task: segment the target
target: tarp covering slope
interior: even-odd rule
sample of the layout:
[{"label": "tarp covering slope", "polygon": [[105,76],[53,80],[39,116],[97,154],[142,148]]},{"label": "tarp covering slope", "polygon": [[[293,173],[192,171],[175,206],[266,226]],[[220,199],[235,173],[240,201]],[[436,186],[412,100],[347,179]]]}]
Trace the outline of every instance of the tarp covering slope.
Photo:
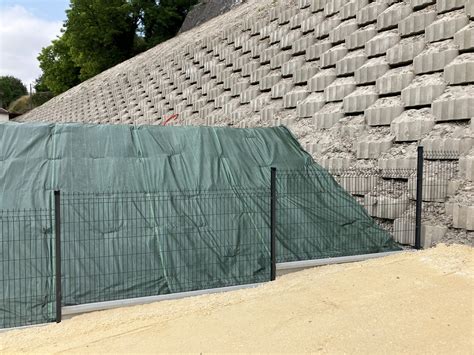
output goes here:
[{"label": "tarp covering slope", "polygon": [[[351,196],[344,191],[325,170],[317,166],[285,127],[245,129],[210,127],[183,127],[56,124],[8,124],[0,124],[0,210],[52,210],[52,191],[61,190],[63,197],[63,304],[77,304],[263,281],[269,280],[270,167],[291,172],[302,178],[285,182],[285,192],[303,188],[304,194],[279,195],[279,216],[291,209],[277,229],[277,259],[287,261],[393,250],[398,248],[389,235],[381,230]],[[27,276],[34,270],[38,282],[30,282],[27,287],[19,282],[9,282],[0,295],[0,309],[10,321],[17,316],[19,307],[12,294],[36,295],[26,300],[21,309],[36,309],[38,317],[48,318],[53,300],[53,236],[52,219],[30,218],[28,225],[10,224],[0,213],[0,253],[5,256],[0,272],[6,285],[10,273]],[[94,199],[92,204],[84,203],[85,196],[98,193],[108,197]],[[35,260],[35,251],[41,251],[41,260]],[[223,227],[223,218],[230,220],[230,226]],[[132,202],[126,196],[136,196]],[[22,240],[27,233],[30,239]]]}]

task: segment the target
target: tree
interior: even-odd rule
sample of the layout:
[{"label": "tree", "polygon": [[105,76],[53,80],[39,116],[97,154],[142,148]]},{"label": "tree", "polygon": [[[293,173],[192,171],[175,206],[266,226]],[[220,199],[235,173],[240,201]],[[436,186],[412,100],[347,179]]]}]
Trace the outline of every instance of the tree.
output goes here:
[{"label": "tree", "polygon": [[67,19],[65,23],[65,34],[70,51],[75,63],[80,69],[80,79],[83,81],[131,57],[135,54],[134,48],[137,25],[132,12],[131,4],[126,0],[71,0],[70,8],[67,12]]},{"label": "tree", "polygon": [[73,60],[70,53],[70,48],[67,41],[67,36],[63,35],[63,36],[53,41],[50,46],[43,48],[38,58],[43,73],[40,78],[40,82],[35,85],[36,90],[38,90],[37,85],[39,84],[41,88],[45,88],[57,95],[80,83],[80,69]]},{"label": "tree", "polygon": [[21,81],[21,80],[12,76],[0,76],[0,101],[1,107],[6,109],[12,102],[22,96],[27,94],[27,90],[25,86]]}]

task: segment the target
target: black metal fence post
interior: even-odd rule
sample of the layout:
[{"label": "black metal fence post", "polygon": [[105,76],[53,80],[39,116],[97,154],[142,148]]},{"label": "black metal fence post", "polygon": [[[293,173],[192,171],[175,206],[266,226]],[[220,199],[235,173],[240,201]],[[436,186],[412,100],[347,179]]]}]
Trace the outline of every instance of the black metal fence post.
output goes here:
[{"label": "black metal fence post", "polygon": [[276,208],[277,204],[276,181],[276,168],[272,167],[271,170],[271,222],[270,220],[271,226],[271,242],[270,246],[271,256],[271,281],[274,281],[276,278]]},{"label": "black metal fence post", "polygon": [[418,146],[417,155],[417,171],[416,194],[416,211],[415,242],[415,249],[421,249],[421,229],[422,209],[423,187],[423,175],[424,155],[423,146]]},{"label": "black metal fence post", "polygon": [[55,285],[56,307],[56,323],[60,323],[62,319],[61,298],[61,240],[61,224],[60,195],[60,191],[55,191],[54,194],[55,223]]}]

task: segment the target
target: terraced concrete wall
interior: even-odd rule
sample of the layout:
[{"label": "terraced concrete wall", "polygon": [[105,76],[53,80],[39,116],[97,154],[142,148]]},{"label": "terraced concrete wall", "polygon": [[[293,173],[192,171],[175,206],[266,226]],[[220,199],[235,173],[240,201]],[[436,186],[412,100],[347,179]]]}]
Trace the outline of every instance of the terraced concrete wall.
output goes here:
[{"label": "terraced concrete wall", "polygon": [[[169,41],[82,84],[24,116],[22,120],[78,121],[102,123],[159,124],[174,113],[180,116],[170,124],[232,125],[240,127],[287,125],[319,163],[330,170],[348,169],[380,172],[381,178],[408,186],[409,179],[404,172],[415,167],[416,146],[422,144],[433,162],[451,158],[457,162],[455,176],[450,177],[440,206],[440,196],[426,198],[425,206],[430,213],[425,216],[424,230],[449,240],[473,243],[474,217],[474,122],[474,0],[414,0],[410,1],[378,0],[306,0],[292,1],[250,0],[235,9]],[[394,221],[393,228],[407,224],[403,212],[383,219]],[[367,192],[376,191],[381,201],[389,198],[373,184]]]}]

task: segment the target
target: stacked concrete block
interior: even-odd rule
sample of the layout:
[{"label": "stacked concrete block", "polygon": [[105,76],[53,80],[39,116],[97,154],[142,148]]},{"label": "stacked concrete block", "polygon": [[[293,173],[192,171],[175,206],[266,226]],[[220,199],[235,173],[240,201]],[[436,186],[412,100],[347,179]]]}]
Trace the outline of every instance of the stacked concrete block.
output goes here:
[{"label": "stacked concrete block", "polygon": [[412,8],[407,4],[402,2],[400,3],[396,3],[392,5],[383,11],[377,18],[377,29],[380,31],[395,28],[398,26],[399,22],[405,18],[412,13]]},{"label": "stacked concrete block", "polygon": [[344,116],[344,112],[342,103],[326,103],[320,110],[314,114],[314,124],[317,129],[328,129],[332,127],[340,121]]},{"label": "stacked concrete block", "polygon": [[369,4],[358,11],[356,15],[356,20],[359,25],[362,26],[372,23],[374,23],[377,21],[377,17],[384,11],[385,11],[388,6],[387,2],[383,1],[376,1]]},{"label": "stacked concrete block", "polygon": [[271,91],[271,97],[272,99],[276,99],[283,98],[293,87],[294,86],[291,80],[285,79],[287,80],[282,80],[280,81],[276,84],[272,86]]},{"label": "stacked concrete block", "polygon": [[376,27],[373,25],[369,25],[359,29],[351,33],[345,37],[345,42],[347,49],[351,50],[363,48],[369,40],[373,38],[377,33]]},{"label": "stacked concrete block", "polygon": [[426,108],[425,109],[415,110],[407,110],[393,120],[391,124],[391,129],[396,141],[398,142],[417,141],[424,137],[433,127],[435,123],[435,119],[430,109]]},{"label": "stacked concrete block", "polygon": [[470,20],[469,24],[457,32],[454,36],[454,41],[457,46],[458,46],[460,51],[470,51],[474,50],[474,23]]},{"label": "stacked concrete block", "polygon": [[[297,118],[306,118],[311,117],[324,106],[325,102],[323,94],[319,93],[314,93],[301,100],[298,101],[296,106],[297,110]],[[303,97],[303,94],[300,95]],[[302,91],[305,92],[307,91]]]},{"label": "stacked concrete block", "polygon": [[240,103],[242,104],[249,103],[254,99],[259,96],[260,92],[259,87],[257,86],[251,86],[253,87],[249,87],[244,91],[240,94]]},{"label": "stacked concrete block", "polygon": [[400,37],[396,31],[387,31],[385,32],[381,32],[365,43],[365,52],[369,58],[386,54],[388,50],[394,46],[400,41]]},{"label": "stacked concrete block", "polygon": [[341,44],[330,48],[321,54],[321,68],[325,68],[332,67],[336,65],[337,61],[341,60],[346,55],[348,51],[346,46],[345,44]]},{"label": "stacked concrete block", "polygon": [[375,84],[376,80],[385,73],[389,70],[389,66],[387,62],[384,57],[374,58],[370,59],[364,64],[356,70],[354,75],[357,85],[366,84]]},{"label": "stacked concrete block", "polygon": [[431,107],[434,115],[437,121],[465,120],[474,117],[474,86],[470,85],[466,86],[456,86],[448,87],[444,93],[435,100],[432,103]]},{"label": "stacked concrete block", "polygon": [[287,62],[291,59],[291,54],[288,52],[281,52],[271,58],[270,63],[270,69],[276,69],[281,68],[282,65]]},{"label": "stacked concrete block", "polygon": [[[321,39],[329,36],[329,33],[339,25],[341,24],[341,19],[337,16],[332,16],[334,17],[326,18],[322,21],[318,22],[314,28],[314,35],[317,39]],[[331,43],[334,43],[331,41],[330,39]]]},{"label": "stacked concrete block", "polygon": [[338,183],[348,192],[353,195],[358,196],[364,196],[372,190],[376,186],[377,180],[377,176],[360,176],[353,174],[348,175],[343,175],[338,178]]},{"label": "stacked concrete block", "polygon": [[450,40],[441,42],[434,43],[429,46],[423,51],[414,58],[413,62],[414,72],[417,74],[427,73],[439,71],[442,71],[446,65],[452,61],[459,54],[457,46]]},{"label": "stacked concrete block", "polygon": [[416,170],[417,159],[414,157],[399,157],[395,158],[378,158],[378,165],[381,169],[381,173],[382,177],[389,178],[394,178],[407,179],[415,174]]},{"label": "stacked concrete block", "polygon": [[[444,202],[448,194],[448,185],[449,181],[447,176],[425,176],[423,180],[422,187],[422,200],[428,202]],[[416,200],[417,194],[417,181],[416,177],[410,177],[408,181],[408,189],[409,195],[412,200]]]},{"label": "stacked concrete block", "polygon": [[354,19],[352,20],[347,20],[342,22],[336,27],[330,31],[329,32],[329,40],[334,44],[340,43],[344,42],[346,38],[358,29],[359,27],[356,21]]},{"label": "stacked concrete block", "polygon": [[[474,138],[468,137],[462,137],[458,138],[454,137],[446,137],[448,138],[441,137],[431,138],[433,137],[429,137],[422,139],[421,144],[424,148],[424,151],[427,156],[433,155],[439,159],[450,159],[453,155],[458,156],[466,154],[472,147],[474,142]],[[461,159],[466,159],[464,156],[458,159],[461,166]]]},{"label": "stacked concrete block", "polygon": [[253,72],[254,72],[261,67],[260,63],[256,61],[252,61],[244,65],[241,72],[242,77],[250,77]]},{"label": "stacked concrete block", "polygon": [[309,62],[311,61],[318,60],[321,56],[324,53],[332,47],[332,44],[328,41],[330,40],[321,40],[323,41],[319,41],[315,44],[309,47],[306,51],[305,59]]},{"label": "stacked concrete block", "polygon": [[283,107],[288,109],[289,108],[296,108],[298,104],[304,100],[309,94],[309,92],[304,89],[300,88],[298,88],[286,93],[283,97]]},{"label": "stacked concrete block", "polygon": [[346,170],[350,168],[350,167],[354,162],[355,161],[351,158],[322,158],[324,159],[319,159],[318,162],[322,167],[330,171],[330,172],[334,172]]},{"label": "stacked concrete block", "polygon": [[352,18],[356,17],[357,13],[362,9],[367,6],[369,1],[367,0],[352,0],[341,7],[340,12],[341,17],[343,20]]},{"label": "stacked concrete block", "polygon": [[448,229],[447,227],[438,225],[431,225],[427,223],[422,223],[421,230],[421,244],[422,248],[429,248],[437,244],[445,236]]},{"label": "stacked concrete block", "polygon": [[378,96],[374,86],[367,86],[363,87],[360,87],[350,94],[343,99],[344,112],[347,114],[348,113],[362,112],[375,102],[377,100]]},{"label": "stacked concrete block", "polygon": [[345,0],[328,0],[325,5],[324,8],[324,13],[327,17],[328,16],[338,13],[345,3]]},{"label": "stacked concrete block", "polygon": [[355,71],[367,61],[367,56],[364,50],[359,50],[350,52],[340,60],[336,62],[336,74],[339,76],[345,76],[353,74]]},{"label": "stacked concrete block", "polygon": [[424,50],[425,46],[425,42],[422,36],[414,37],[403,39],[397,44],[387,50],[386,54],[386,58],[389,64],[396,66],[407,64],[411,63],[416,56]]},{"label": "stacked concrete block", "polygon": [[390,70],[376,80],[376,88],[378,93],[383,95],[399,93],[411,83],[414,77],[414,74],[411,67],[407,66],[408,67],[402,67]]},{"label": "stacked concrete block", "polygon": [[277,72],[275,72],[263,77],[260,81],[260,90],[263,91],[270,91],[274,85],[276,85],[282,78],[281,74]]},{"label": "stacked concrete block", "polygon": [[359,159],[376,159],[380,157],[384,153],[388,151],[393,145],[393,136],[388,135],[388,136],[379,139],[369,136],[362,138],[355,143],[356,157]]},{"label": "stacked concrete block", "polygon": [[296,84],[306,84],[308,80],[312,78],[318,71],[319,67],[313,64],[307,64],[307,65],[295,71],[294,75],[293,76],[293,82]]},{"label": "stacked concrete block", "polygon": [[255,98],[250,101],[250,107],[254,112],[258,112],[263,108],[268,105],[268,104],[271,100],[271,96],[267,94],[262,94],[264,95],[259,95],[259,96]]},{"label": "stacked concrete block", "polygon": [[301,27],[300,27],[303,34],[307,34],[314,31],[314,28],[320,23],[324,20],[324,16],[322,13],[318,13],[320,14],[313,15],[307,18],[301,23]]},{"label": "stacked concrete block", "polygon": [[398,31],[401,37],[411,36],[419,34],[424,34],[426,27],[436,20],[437,15],[436,11],[432,10],[427,10],[425,11],[419,11],[415,12],[408,16],[404,19],[399,22],[398,27]]},{"label": "stacked concrete block", "polygon": [[364,111],[364,115],[369,126],[386,126],[391,125],[392,121],[397,117],[403,113],[404,109],[403,103],[399,97],[387,97],[378,99],[374,104],[370,106]]},{"label": "stacked concrete block", "polygon": [[468,156],[462,157],[459,160],[459,174],[461,178],[463,178],[467,180],[474,181],[474,158],[473,154]]},{"label": "stacked concrete block", "polygon": [[448,84],[452,85],[459,84],[468,84],[474,82],[474,53],[466,53],[457,57],[444,68],[444,78]]},{"label": "stacked concrete block", "polygon": [[436,98],[442,94],[446,87],[446,83],[440,74],[434,74],[430,75],[426,75],[418,76],[405,88],[401,91],[401,97],[406,107],[413,107],[430,105]]},{"label": "stacked concrete block", "polygon": [[312,92],[319,92],[324,91],[335,79],[336,81],[336,74],[335,69],[331,68],[329,69],[325,69],[321,71],[311,78],[308,82],[308,89]]},{"label": "stacked concrete block", "polygon": [[304,58],[300,57],[296,57],[287,62],[282,65],[281,70],[282,75],[284,78],[291,77],[295,74],[296,71],[302,67],[305,63],[305,62]]},{"label": "stacked concrete block", "polygon": [[324,92],[326,101],[329,102],[341,101],[348,95],[354,91],[356,87],[356,83],[353,77],[338,78],[325,88]]},{"label": "stacked concrete block", "polygon": [[400,197],[398,198],[386,196],[378,196],[370,194],[364,197],[364,206],[370,216],[381,218],[394,220],[399,217],[402,216],[408,207],[409,202],[408,197]]},{"label": "stacked concrete block", "polygon": [[308,48],[310,47],[315,43],[316,39],[311,35],[307,35],[297,40],[292,44],[292,48],[291,52],[292,56],[305,54]]},{"label": "stacked concrete block", "polygon": [[472,20],[474,20],[474,4],[473,0],[465,0],[464,10],[467,16]]},{"label": "stacked concrete block", "polygon": [[425,33],[426,41],[433,42],[451,38],[455,35],[456,32],[468,24],[468,18],[462,9],[458,11],[449,13],[442,15],[435,21],[426,28]]},{"label": "stacked concrete block", "polygon": [[458,203],[454,203],[453,208],[453,228],[463,229],[467,230],[472,231],[474,230],[474,205],[467,205]]},{"label": "stacked concrete block", "polygon": [[250,78],[250,83],[253,84],[259,84],[263,79],[265,77],[270,74],[270,70],[269,66],[263,66],[259,68],[251,73]]},{"label": "stacked concrete block", "polygon": [[231,88],[230,93],[231,91],[231,96],[235,97],[236,96],[240,96],[240,94],[250,87],[250,83],[247,81],[241,81],[232,85]]},{"label": "stacked concrete block", "polygon": [[324,0],[311,0],[311,3],[310,8],[311,12],[316,13],[324,10],[324,5],[325,7],[326,1]]},{"label": "stacked concrete block", "polygon": [[262,120],[266,122],[270,122],[275,119],[275,118],[282,109],[281,107],[271,106],[267,106],[260,111],[260,116]]},{"label": "stacked concrete block", "polygon": [[280,41],[280,48],[283,50],[291,49],[295,42],[301,39],[302,35],[302,33],[303,32],[294,30],[295,31],[291,31],[282,37]]}]

